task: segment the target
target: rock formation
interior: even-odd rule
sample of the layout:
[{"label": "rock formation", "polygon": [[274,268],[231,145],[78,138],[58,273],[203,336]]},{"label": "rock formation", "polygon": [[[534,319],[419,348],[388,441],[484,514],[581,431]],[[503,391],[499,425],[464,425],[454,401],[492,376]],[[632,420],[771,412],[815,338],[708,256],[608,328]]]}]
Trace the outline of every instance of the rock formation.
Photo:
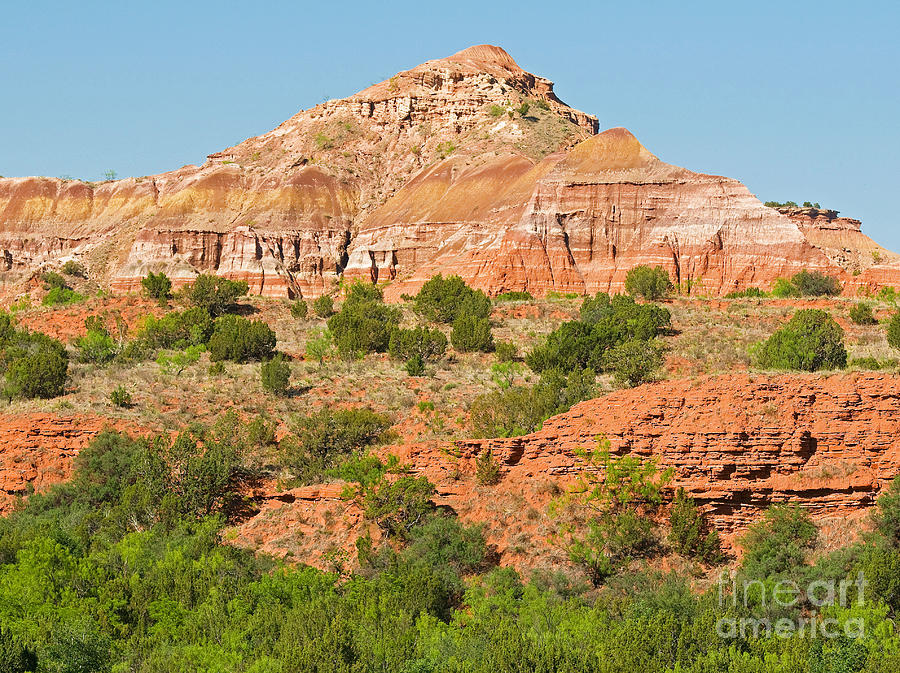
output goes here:
[{"label": "rock formation", "polygon": [[[634,453],[676,471],[671,488],[683,487],[704,509],[711,523],[730,541],[774,502],[798,502],[824,526],[840,527],[849,519],[858,522],[845,534],[856,535],[863,527],[858,523],[886,483],[900,471],[900,399],[897,375],[854,373],[823,378],[811,375],[730,375],[693,380],[672,380],[616,392],[578,405],[547,421],[540,432],[513,439],[460,440],[452,447],[435,442],[406,444],[386,448],[437,486],[438,504],[453,508],[465,521],[487,524],[488,540],[495,545],[506,563],[531,566],[555,554],[548,536],[559,527],[547,514],[548,501],[572,483],[584,465],[575,450],[596,445],[598,437],[607,437],[615,454]],[[359,512],[337,499],[338,487],[331,485],[264,494],[261,513],[238,527],[242,542],[281,554],[297,520],[316,521],[326,509],[341,515],[341,536],[360,531]],[[479,486],[475,478],[475,460],[483,451],[491,451],[501,465],[501,481],[494,486]],[[352,541],[342,537],[340,544],[352,549]]]},{"label": "rock formation", "polygon": [[550,81],[522,70],[502,48],[482,45],[412,68],[346,99],[329,101],[299,113],[270,132],[208,156],[206,163],[158,175],[95,184],[51,178],[0,179],[0,282],[7,296],[22,290],[21,281],[42,266],[75,257],[86,263],[93,277],[118,290],[135,290],[148,270],[164,271],[180,284],[205,271],[248,281],[252,292],[265,295],[313,297],[329,291],[342,276],[394,282],[389,297],[414,289],[433,273],[451,269],[492,294],[508,290],[586,292],[620,289],[627,269],[639,263],[663,264],[678,282],[721,293],[810,267],[834,273],[873,269],[856,283],[877,284],[900,278],[892,257],[860,233],[852,221],[820,214],[782,213],[764,206],[738,181],[695,173],[660,162],[623,128],[598,132],[598,119],[568,107],[557,98]]}]

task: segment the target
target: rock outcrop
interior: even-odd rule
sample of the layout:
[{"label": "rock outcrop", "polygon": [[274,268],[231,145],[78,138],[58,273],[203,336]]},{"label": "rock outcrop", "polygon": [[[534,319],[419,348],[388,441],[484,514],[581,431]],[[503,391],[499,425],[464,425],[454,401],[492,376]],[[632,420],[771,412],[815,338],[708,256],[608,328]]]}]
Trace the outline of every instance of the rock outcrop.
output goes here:
[{"label": "rock outcrop", "polygon": [[[488,541],[497,548],[503,562],[527,567],[562,560],[550,540],[560,523],[548,517],[547,504],[572,483],[585,464],[575,451],[597,445],[598,437],[607,437],[615,454],[633,453],[675,470],[671,490],[682,486],[701,507],[729,544],[773,502],[799,502],[826,529],[839,529],[845,537],[859,533],[861,520],[883,487],[900,472],[900,376],[855,372],[824,378],[811,375],[731,375],[689,380],[672,380],[616,392],[578,405],[547,421],[539,433],[510,439],[461,440],[450,446],[435,442],[406,444],[385,448],[437,485],[437,504],[452,508],[467,522],[485,524]],[[242,543],[282,554],[294,548],[290,535],[294,526],[318,521],[327,510],[339,521],[340,539],[333,542],[351,550],[353,542],[345,537],[362,531],[358,510],[337,500],[338,487],[332,485],[263,494],[261,513],[237,528]],[[493,486],[479,486],[476,479],[476,457],[489,450],[501,464],[501,480]]]},{"label": "rock outcrop", "polygon": [[254,294],[313,297],[331,291],[342,276],[396,282],[388,297],[414,289],[435,272],[452,270],[491,293],[513,290],[577,292],[620,289],[627,269],[638,263],[664,264],[678,281],[711,292],[726,292],[751,284],[766,285],[776,277],[809,267],[837,273],[875,268],[859,285],[900,280],[891,258],[857,230],[833,218],[779,212],[764,206],[738,181],[695,173],[660,162],[623,128],[598,134],[598,120],[559,101],[550,81],[522,70],[503,49],[483,44],[400,73],[349,98],[329,101],[297,114],[269,132],[208,156],[203,166],[189,166],[164,174],[94,184],[53,178],[0,179],[0,286],[7,296],[23,291],[22,280],[40,267],[75,257],[87,264],[93,277],[119,291],[135,290],[148,270],[165,271],[179,285],[204,272],[247,280]]},{"label": "rock outcrop", "polygon": [[33,413],[17,416],[3,416],[0,420],[0,515],[8,513],[15,504],[18,498],[31,492],[43,490],[70,477],[74,456],[105,428],[130,429],[124,424],[115,422],[110,419],[92,415],[60,416],[42,413]]}]

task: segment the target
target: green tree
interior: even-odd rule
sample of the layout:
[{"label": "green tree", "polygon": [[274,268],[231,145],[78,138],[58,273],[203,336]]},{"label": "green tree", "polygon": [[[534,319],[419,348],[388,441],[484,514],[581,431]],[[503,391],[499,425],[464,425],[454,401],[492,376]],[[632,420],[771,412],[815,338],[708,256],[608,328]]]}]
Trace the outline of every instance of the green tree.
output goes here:
[{"label": "green tree", "polygon": [[775,576],[795,568],[804,562],[807,550],[811,548],[817,538],[818,531],[805,510],[795,505],[774,505],[766,511],[763,520],[751,526],[739,542],[746,552],[742,560],[742,570],[752,578],[761,579]]},{"label": "green tree", "polygon": [[312,333],[311,337],[307,341],[305,347],[305,359],[317,361],[320,367],[332,348],[332,340],[331,333],[327,330],[321,330]]},{"label": "green tree", "polygon": [[239,362],[245,362],[253,360],[263,360],[271,357],[277,342],[275,332],[263,321],[252,321],[242,317],[233,315],[224,315],[215,320],[213,331],[209,339],[209,349],[211,361],[228,360]]},{"label": "green tree", "polygon": [[852,322],[859,325],[872,325],[878,322],[873,312],[871,304],[864,302],[860,302],[853,305],[849,311],[849,315]]},{"label": "green tree", "polygon": [[247,294],[250,285],[245,281],[235,281],[208,274],[200,274],[194,282],[181,288],[179,292],[182,299],[193,306],[205,309],[214,318],[223,314],[235,303],[237,299]]},{"label": "green tree", "polygon": [[617,385],[625,387],[634,387],[655,379],[656,372],[663,366],[665,346],[657,340],[648,340],[631,339],[609,349],[604,355],[603,362],[604,371],[611,372]]},{"label": "green tree", "polygon": [[148,275],[141,280],[141,284],[145,293],[149,298],[157,300],[160,304],[164,304],[172,295],[172,282],[165,273],[161,272],[157,274],[149,271]]},{"label": "green tree", "polygon": [[847,362],[847,352],[843,342],[843,330],[826,311],[815,309],[804,309],[797,312],[785,326],[776,332],[767,340],[754,348],[754,357],[762,368],[813,371],[824,369],[843,369]]},{"label": "green tree", "polygon": [[803,296],[816,296],[837,295],[841,294],[842,288],[840,281],[835,277],[830,276],[818,271],[801,270],[791,278],[791,283],[797,288],[797,292]]},{"label": "green tree", "polygon": [[892,317],[888,324],[887,331],[887,341],[889,345],[896,349],[900,349],[900,312],[896,312]]},{"label": "green tree", "polygon": [[669,518],[670,528],[669,541],[675,551],[680,554],[696,558],[707,563],[713,563],[721,559],[721,544],[718,533],[715,529],[710,529],[695,502],[692,498],[687,497],[683,489],[679,487],[676,493],[676,497]]},{"label": "green tree", "polygon": [[304,300],[300,299],[291,304],[291,314],[294,319],[301,320],[306,319],[309,310],[308,305]]},{"label": "green tree", "polygon": [[438,329],[431,330],[426,327],[418,327],[413,329],[394,329],[390,336],[388,351],[392,357],[401,360],[408,360],[413,357],[417,357],[423,360],[436,360],[444,355],[447,345],[447,337]]},{"label": "green tree", "polygon": [[455,275],[445,278],[440,274],[428,280],[414,297],[404,297],[413,301],[413,310],[427,320],[432,322],[453,323],[460,315],[467,315],[477,318],[488,318],[491,310],[491,300],[481,291],[470,288],[460,277]]},{"label": "green tree", "polygon": [[647,265],[641,265],[631,268],[626,275],[625,288],[629,294],[639,296],[649,301],[656,301],[664,298],[672,292],[673,286],[667,271],[661,267],[651,267]]},{"label": "green tree", "polygon": [[69,358],[64,346],[58,341],[40,333],[21,334],[17,344],[4,350],[9,361],[6,371],[6,384],[5,395],[9,397],[36,398],[51,398],[64,394],[68,373]]},{"label": "green tree", "polygon": [[261,366],[261,381],[264,389],[277,395],[282,395],[288,390],[291,372],[289,364],[281,353],[276,353],[272,358],[264,361]]},{"label": "green tree", "polygon": [[322,295],[313,301],[312,307],[314,314],[320,318],[327,318],[334,314],[333,300],[329,295]]},{"label": "green tree", "polygon": [[493,340],[489,319],[469,314],[460,314],[453,322],[450,339],[455,350],[462,352],[468,352],[479,351],[488,352],[493,349]]},{"label": "green tree", "polygon": [[358,358],[372,352],[384,352],[388,350],[391,333],[397,328],[400,320],[400,311],[383,303],[381,290],[374,286],[357,283],[352,286],[340,312],[332,316],[328,321],[328,328],[332,335],[339,353],[346,358]]}]

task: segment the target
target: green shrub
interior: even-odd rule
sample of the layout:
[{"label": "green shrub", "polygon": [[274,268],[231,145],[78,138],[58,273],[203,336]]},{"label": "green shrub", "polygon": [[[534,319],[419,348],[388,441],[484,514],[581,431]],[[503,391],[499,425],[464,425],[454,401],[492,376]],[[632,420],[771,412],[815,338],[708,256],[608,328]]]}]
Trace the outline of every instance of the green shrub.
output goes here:
[{"label": "green shrub", "polygon": [[900,476],[893,479],[877,500],[877,507],[873,517],[873,522],[878,533],[882,535],[893,547],[900,547]]},{"label": "green shrub", "polygon": [[620,386],[633,387],[654,380],[656,372],[662,367],[665,348],[663,344],[656,340],[649,340],[630,339],[607,350],[603,358],[603,370],[612,373],[615,383]]},{"label": "green shrub", "polygon": [[133,404],[131,393],[122,385],[118,385],[110,394],[110,401],[113,406],[125,408],[131,407]]},{"label": "green shrub", "polygon": [[119,350],[115,341],[105,329],[89,329],[84,336],[75,340],[74,344],[77,351],[77,359],[82,362],[88,362],[98,364],[104,364],[114,359]]},{"label": "green shrub", "polygon": [[414,297],[403,296],[413,302],[413,311],[432,322],[452,323],[462,315],[478,318],[488,318],[491,311],[491,301],[482,291],[472,289],[457,275],[445,277],[439,274],[428,280]]},{"label": "green shrub", "polygon": [[495,344],[495,351],[498,361],[503,362],[514,362],[518,356],[518,348],[515,343],[507,341],[497,341]]},{"label": "green shrub", "polygon": [[406,361],[404,367],[410,377],[422,377],[425,373],[425,362],[421,356],[417,354],[415,354]]},{"label": "green shrub", "polygon": [[527,291],[508,291],[510,292],[505,292],[498,295],[493,299],[498,303],[504,302],[519,301],[533,301],[534,297]]},{"label": "green shrub", "polygon": [[855,324],[862,325],[870,325],[877,324],[877,319],[876,319],[871,305],[865,302],[861,302],[853,305],[849,311],[850,318]]},{"label": "green shrub", "polygon": [[51,398],[64,394],[68,373],[69,358],[64,346],[57,340],[40,333],[17,332],[13,334],[3,350],[3,359],[7,364],[5,375],[6,379],[5,396],[11,398],[15,397],[28,398]]},{"label": "green shrub", "polygon": [[512,437],[532,433],[539,429],[544,421],[552,416],[567,411],[574,403],[594,397],[594,373],[589,370],[576,370],[566,375],[559,370],[548,370],[543,373],[540,381],[532,386],[513,386],[481,395],[474,400],[470,408],[470,420],[474,436],[483,438],[498,437]]},{"label": "green shrub", "polygon": [[846,367],[856,370],[881,370],[896,368],[899,362],[895,359],[878,360],[874,357],[862,357],[850,359]]},{"label": "green shrub", "polygon": [[214,322],[206,308],[198,308],[170,312],[159,318],[150,315],[145,318],[137,333],[135,341],[142,347],[151,350],[162,348],[177,349],[182,349],[192,345],[198,345],[207,343],[213,331]]},{"label": "green shrub", "polygon": [[75,303],[84,300],[84,296],[67,287],[52,287],[42,300],[42,304],[46,306],[63,305]]},{"label": "green shrub", "polygon": [[315,315],[320,318],[327,318],[334,314],[333,300],[329,295],[322,295],[313,301],[312,308]]},{"label": "green shrub", "polygon": [[305,483],[321,482],[324,478],[326,471],[340,464],[347,456],[387,439],[387,432],[392,423],[388,416],[376,413],[369,409],[323,409],[306,416],[294,417],[290,423],[292,434],[280,443],[280,449],[285,463],[293,469],[299,481]]},{"label": "green shrub", "polygon": [[28,673],[37,670],[37,657],[35,652],[22,644],[9,633],[4,626],[0,624],[0,670],[4,673]]},{"label": "green shrub", "polygon": [[479,318],[473,315],[464,314],[457,317],[453,322],[450,339],[454,349],[460,352],[472,352],[477,351],[488,352],[493,349],[493,338],[489,318]]},{"label": "green shrub", "polygon": [[843,369],[847,362],[847,353],[843,341],[843,330],[826,311],[815,309],[805,309],[797,312],[790,321],[767,340],[756,346],[753,353],[759,366],[764,368],[809,371],[815,371],[823,369]]},{"label": "green shrub", "polygon": [[431,330],[426,327],[419,327],[414,329],[394,329],[390,337],[388,350],[392,358],[403,360],[408,360],[414,357],[424,360],[436,360],[444,355],[447,345],[447,338],[440,330],[436,329]]},{"label": "green shrub", "polygon": [[157,356],[156,361],[163,373],[170,375],[179,376],[188,367],[198,362],[201,356],[206,350],[205,344],[187,346],[184,350],[168,351],[160,352]]},{"label": "green shrub", "polygon": [[291,316],[297,320],[302,320],[306,319],[309,311],[307,303],[303,300],[297,300],[291,304]]},{"label": "green shrub", "polygon": [[208,274],[200,274],[194,282],[181,288],[179,295],[186,302],[197,308],[203,308],[214,318],[224,314],[238,299],[248,293],[249,287],[247,281],[235,281]]},{"label": "green shrub", "polygon": [[141,284],[145,293],[149,298],[158,300],[162,304],[172,296],[172,282],[165,273],[161,272],[157,274],[149,271],[148,275],[141,280]]},{"label": "green shrub", "polygon": [[569,371],[588,369],[598,371],[603,369],[605,351],[630,339],[649,340],[663,333],[670,326],[671,314],[667,309],[654,304],[638,304],[632,297],[617,295],[612,297],[599,292],[595,297],[586,297],[581,305],[580,320],[566,322],[549,335],[544,343],[534,348],[526,357],[526,362],[536,373],[553,368]]},{"label": "green shrub", "polygon": [[879,289],[876,298],[880,301],[888,303],[895,303],[897,299],[898,293],[896,289],[892,287],[888,286],[884,286]]},{"label": "green shrub", "polygon": [[842,288],[840,281],[835,277],[830,276],[818,271],[811,271],[803,270],[795,274],[791,279],[791,283],[797,288],[797,292],[802,296],[835,296],[841,294]]},{"label": "green shrub", "polygon": [[888,324],[886,337],[889,345],[894,348],[900,349],[900,312],[896,312],[892,317]]},{"label": "green shrub", "polygon": [[220,376],[226,374],[226,369],[225,365],[223,361],[217,361],[210,364],[207,371],[209,376]]},{"label": "green shrub", "polygon": [[312,336],[307,340],[305,347],[305,359],[317,361],[321,367],[332,346],[332,338],[331,333],[327,330],[322,330],[317,332],[313,332]]},{"label": "green shrub", "polygon": [[752,578],[763,579],[784,573],[804,563],[806,551],[813,546],[818,534],[817,530],[806,511],[797,506],[775,505],[767,510],[763,520],[751,526],[740,542],[745,551],[742,561],[742,570]]},{"label": "green shrub", "polygon": [[489,447],[485,447],[479,454],[476,459],[476,476],[477,482],[481,485],[494,485],[500,481],[500,467],[499,463],[494,457]]},{"label": "green shrub", "polygon": [[228,360],[239,362],[246,362],[252,360],[263,360],[271,357],[276,345],[276,335],[264,321],[252,321],[236,315],[225,315],[215,319],[213,331],[208,344],[211,361]]},{"label": "green shrub", "polygon": [[626,292],[634,296],[640,296],[646,300],[655,301],[666,297],[672,292],[673,286],[668,273],[665,269],[659,266],[653,267],[646,265],[639,265],[629,270],[626,276],[625,285]]},{"label": "green shrub", "polygon": [[328,328],[332,335],[339,353],[346,358],[358,358],[372,352],[384,352],[388,350],[391,334],[398,326],[400,319],[399,309],[385,305],[382,300],[382,293],[376,286],[357,283],[352,286],[340,312],[332,316],[328,321]]},{"label": "green shrub", "polygon": [[68,289],[69,287],[64,277],[58,273],[50,271],[43,273],[41,277],[46,289],[50,290],[55,289]]},{"label": "green shrub", "polygon": [[680,554],[698,559],[707,563],[713,563],[721,559],[721,543],[717,531],[708,527],[694,500],[685,495],[683,488],[679,488],[669,518],[670,528],[669,541],[675,551]]},{"label": "green shrub", "polygon": [[493,104],[489,106],[488,112],[491,116],[497,118],[502,117],[505,113],[505,109],[502,105]]},{"label": "green shrub", "polygon": [[772,295],[777,298],[787,298],[800,296],[800,293],[798,289],[790,280],[782,278],[777,278],[772,290]]},{"label": "green shrub", "polygon": [[757,298],[764,298],[768,296],[766,292],[757,287],[749,287],[742,290],[729,293],[725,295],[726,299]]},{"label": "green shrub", "polygon": [[84,265],[74,260],[68,260],[62,265],[61,270],[63,274],[75,277],[87,278],[87,271]]},{"label": "green shrub", "polygon": [[289,364],[281,353],[277,353],[274,357],[263,362],[261,366],[261,381],[264,389],[276,395],[282,395],[288,390],[291,372]]}]

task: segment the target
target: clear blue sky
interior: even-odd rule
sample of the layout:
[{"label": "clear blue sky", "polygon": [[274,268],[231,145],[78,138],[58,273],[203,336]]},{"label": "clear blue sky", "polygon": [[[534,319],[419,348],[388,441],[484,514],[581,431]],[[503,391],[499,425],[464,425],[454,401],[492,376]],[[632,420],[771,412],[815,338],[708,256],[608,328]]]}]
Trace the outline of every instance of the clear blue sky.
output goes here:
[{"label": "clear blue sky", "polygon": [[601,127],[626,126],[661,159],[696,170],[739,178],[762,199],[816,201],[864,221],[864,230],[890,248],[900,251],[897,207],[900,136],[900,10],[894,2],[726,2],[466,2],[208,2],[202,1],[110,2],[5,2],[0,21],[0,175],[66,175],[94,180],[111,168],[121,176],[150,174],[202,161],[207,154],[268,130],[298,111],[329,98],[343,97],[430,58],[440,58],[473,44],[490,43],[504,47],[526,70],[554,79],[559,96],[571,105],[599,116]]}]

